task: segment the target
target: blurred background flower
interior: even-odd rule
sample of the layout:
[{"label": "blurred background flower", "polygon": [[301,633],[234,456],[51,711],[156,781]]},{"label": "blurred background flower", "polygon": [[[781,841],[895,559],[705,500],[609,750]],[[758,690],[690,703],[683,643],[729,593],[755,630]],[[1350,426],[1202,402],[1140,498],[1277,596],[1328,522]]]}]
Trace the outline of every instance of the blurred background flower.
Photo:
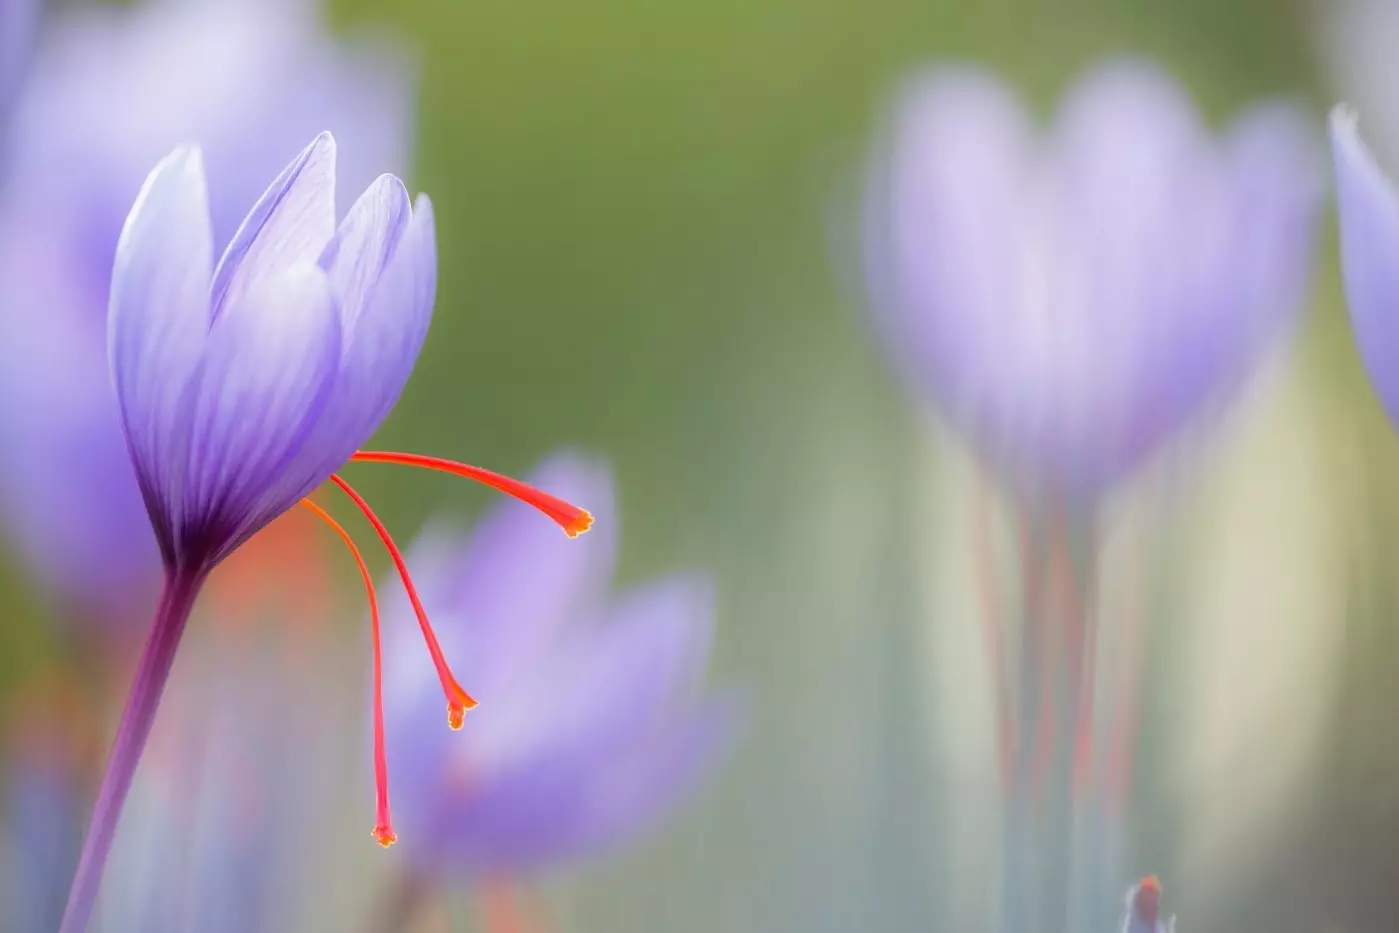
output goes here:
[{"label": "blurred background flower", "polygon": [[[1305,933],[1388,929],[1392,918],[1399,747],[1392,737],[1399,581],[1389,565],[1399,521],[1399,446],[1360,364],[1346,321],[1331,223],[1323,224],[1314,286],[1259,323],[1285,339],[1188,419],[1093,425],[1093,414],[1126,410],[1161,354],[1139,372],[1044,369],[1072,375],[1079,419],[1008,445],[1027,424],[956,420],[937,389],[948,370],[891,365],[889,331],[871,333],[856,217],[869,181],[870,140],[888,140],[891,97],[910,77],[970,62],[1015,94],[1023,121],[1055,140],[1057,103],[1104,56],[1152,61],[1192,101],[1194,134],[1217,156],[1238,116],[1261,100],[1292,99],[1315,138],[1333,101],[1351,100],[1382,165],[1399,165],[1383,127],[1395,119],[1393,5],[1380,0],[1179,0],[1166,5],[1094,0],[715,0],[704,4],[593,0],[570,5],[361,1],[57,0],[44,4],[4,144],[10,182],[0,200],[0,594],[0,698],[20,721],[47,722],[22,698],[50,674],[79,688],[60,718],[108,743],[114,703],[93,683],[129,679],[132,648],[75,634],[137,632],[146,622],[140,567],[154,562],[139,502],[119,495],[126,455],[103,407],[105,277],[117,226],[152,162],[187,136],[200,136],[214,176],[249,180],[214,210],[219,237],[311,134],[328,127],[369,166],[405,173],[436,205],[442,274],[432,340],[377,446],[425,450],[519,472],[563,444],[599,452],[612,466],[624,529],[613,576],[618,594],[687,566],[711,575],[715,631],[707,680],[746,686],[744,740],[694,797],[629,844],[531,880],[522,910],[537,896],[561,931],[990,930],[1000,910],[1000,754],[976,534],[983,521],[1008,627],[1020,624],[1017,520],[1000,480],[1072,476],[1094,493],[1094,534],[1067,538],[1100,649],[1093,729],[1107,746],[1120,719],[1136,724],[1120,837],[1102,843],[1102,928],[1119,929],[1126,884],[1157,872],[1182,928]],[[268,907],[266,929],[359,930],[412,860],[412,834],[384,853],[366,835],[372,791],[359,721],[370,648],[354,565],[344,558],[312,571],[292,558],[334,538],[305,524],[246,571],[219,575],[174,669],[175,704],[156,723],[156,743],[232,729],[216,712],[305,709],[309,726],[271,716],[245,728],[317,744],[309,799],[269,761],[249,752],[250,786],[289,784],[292,817],[250,817],[250,827],[280,826]],[[136,779],[151,817],[122,830],[119,852],[181,845],[192,877],[196,851],[257,852],[218,839],[239,823],[218,781],[169,752]],[[358,486],[403,537],[450,507],[466,528],[492,498],[445,479],[366,469]],[[100,750],[40,786],[80,812],[48,816],[24,783],[39,765],[12,742],[0,753],[7,807],[45,827],[85,822]],[[417,926],[467,928],[482,887],[472,868],[449,871]],[[7,816],[5,873],[71,857],[60,828],[47,848]],[[209,913],[256,886],[256,871],[228,868],[229,886],[183,901]],[[273,580],[295,605],[320,591],[323,613],[268,608],[252,580]],[[142,889],[139,872],[107,889],[102,920]],[[454,748],[438,708],[414,728]],[[485,697],[467,723],[487,729],[499,702]],[[1032,560],[1049,593],[1065,564]],[[64,580],[51,571],[61,557],[88,569]],[[161,833],[196,812],[194,835]],[[395,768],[415,759],[389,735]],[[1055,457],[1027,468],[1020,455],[1044,449]],[[344,165],[346,194],[369,182]],[[252,643],[229,642],[229,615]],[[1199,394],[1201,369],[1178,388]]]},{"label": "blurred background flower", "polygon": [[486,913],[503,911],[505,902],[489,895],[591,856],[607,853],[651,824],[710,770],[734,736],[734,705],[730,697],[701,697],[715,612],[709,585],[691,576],[672,576],[609,594],[621,522],[606,466],[566,453],[547,460],[530,481],[573,501],[588,501],[598,524],[594,532],[572,543],[520,503],[500,503],[470,536],[440,527],[426,532],[409,556],[424,604],[440,630],[447,657],[463,659],[457,674],[482,704],[457,735],[441,727],[442,699],[405,598],[386,611],[385,709],[396,820],[406,857],[400,891],[389,899],[383,929],[401,929],[433,888],[473,885],[483,896]]},{"label": "blurred background flower", "polygon": [[340,212],[381,171],[402,171],[408,160],[414,111],[411,73],[399,54],[377,42],[358,49],[325,36],[314,4],[302,0],[165,0],[135,9],[57,11],[45,25],[42,45],[17,102],[8,155],[10,174],[0,193],[0,425],[7,439],[0,461],[0,493],[11,541],[60,606],[56,616],[66,623],[96,622],[143,632],[158,572],[158,559],[118,421],[107,366],[106,312],[109,280],[118,232],[141,183],[156,161],[182,142],[199,140],[214,184],[210,208],[220,249],[266,185],[319,130],[333,129],[343,144]]},{"label": "blurred background flower", "polygon": [[[1133,870],[1122,859],[1145,664],[1145,633],[1103,640],[1096,589],[1102,540],[1114,527],[1096,509],[1103,496],[1249,372],[1295,318],[1312,262],[1312,227],[1320,195],[1316,148],[1304,114],[1278,104],[1251,109],[1213,142],[1183,89],[1149,62],[1121,60],[1097,65],[1065,92],[1048,139],[1039,141],[1023,104],[994,74],[973,66],[943,67],[910,82],[896,103],[892,126],[876,153],[864,214],[866,277],[881,335],[906,376],[984,455],[988,472],[1003,480],[1012,557],[995,555],[985,504],[969,549],[975,554],[1003,788],[1001,930],[1078,930],[1110,926],[1104,906]],[[1105,711],[1096,697],[1101,672],[1136,671],[1116,688]]]},{"label": "blurred background flower", "polygon": [[876,156],[866,209],[867,279],[882,335],[904,372],[922,393],[1018,484],[1089,500],[1152,453],[1222,390],[1233,387],[1296,317],[1312,261],[1312,228],[1320,195],[1316,147],[1304,115],[1278,105],[1248,111],[1215,143],[1176,82],[1146,62],[1123,61],[1099,65],[1065,93],[1048,140],[1040,141],[1021,101],[994,74],[971,66],[943,68],[911,81],[896,105],[889,138]]}]

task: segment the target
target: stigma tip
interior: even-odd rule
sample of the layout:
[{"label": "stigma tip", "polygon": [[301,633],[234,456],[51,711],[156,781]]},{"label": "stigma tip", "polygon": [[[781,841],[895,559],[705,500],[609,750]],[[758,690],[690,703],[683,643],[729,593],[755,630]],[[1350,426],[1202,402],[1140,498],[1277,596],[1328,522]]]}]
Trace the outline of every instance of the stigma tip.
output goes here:
[{"label": "stigma tip", "polygon": [[372,835],[381,847],[388,848],[396,842],[398,837],[394,831],[386,825],[379,825],[373,830]]},{"label": "stigma tip", "polygon": [[594,520],[592,514],[586,510],[580,510],[577,517],[563,525],[563,529],[569,538],[575,538],[586,532],[592,527]]}]

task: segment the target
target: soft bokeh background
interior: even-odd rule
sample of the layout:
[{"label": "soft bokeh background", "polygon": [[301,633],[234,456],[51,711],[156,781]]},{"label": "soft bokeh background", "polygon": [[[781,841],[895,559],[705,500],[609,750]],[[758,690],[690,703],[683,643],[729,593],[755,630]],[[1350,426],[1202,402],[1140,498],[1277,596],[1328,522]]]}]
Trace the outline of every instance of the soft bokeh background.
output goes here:
[{"label": "soft bokeh background", "polygon": [[[434,195],[442,266],[436,319],[420,364],[378,445],[441,454],[520,473],[562,444],[605,456],[616,469],[623,520],[622,581],[695,565],[715,572],[720,611],[710,680],[747,686],[750,720],[739,748],[658,835],[541,886],[557,929],[582,931],[975,930],[985,829],[975,815],[996,792],[965,546],[977,471],[964,448],[918,412],[890,374],[869,333],[848,235],[871,131],[897,77],[939,57],[976,58],[1002,71],[1046,107],[1084,66],[1103,53],[1146,53],[1179,75],[1214,120],[1263,95],[1294,95],[1321,117],[1345,88],[1326,0],[1061,0],[586,0],[341,0],[330,5],[335,28],[392,32],[421,57],[418,153],[410,185]],[[1299,342],[1262,371],[1186,467],[1133,484],[1110,504],[1102,599],[1134,587],[1149,594],[1152,631],[1140,774],[1130,813],[1139,841],[1128,875],[1158,872],[1183,931],[1376,931],[1392,928],[1399,861],[1398,580],[1389,561],[1399,539],[1399,446],[1369,392],[1348,337],[1327,215],[1320,272]],[[347,702],[316,722],[349,733],[347,765],[325,780],[346,817],[298,844],[305,881],[326,905],[299,929],[352,929],[393,860],[368,842],[368,771],[355,747],[366,636],[353,565],[337,558],[331,648],[281,672],[291,681],[344,669]],[[44,601],[13,562],[0,566],[0,694],[68,657]],[[437,476],[362,468],[358,486],[404,539],[439,510],[478,515],[489,493]],[[195,633],[176,670],[205,670],[222,649],[217,638]],[[464,889],[446,905],[469,926]],[[1399,122],[1399,85],[1380,104]]]}]

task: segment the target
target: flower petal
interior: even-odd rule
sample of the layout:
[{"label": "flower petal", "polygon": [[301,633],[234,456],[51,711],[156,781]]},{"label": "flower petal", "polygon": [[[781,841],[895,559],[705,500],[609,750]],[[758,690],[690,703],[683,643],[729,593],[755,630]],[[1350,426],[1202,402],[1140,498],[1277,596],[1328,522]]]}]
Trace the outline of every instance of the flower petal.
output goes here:
[{"label": "flower petal", "polygon": [[1020,239],[1024,213],[1024,196],[1036,151],[1029,121],[1018,100],[994,75],[973,67],[943,68],[914,80],[900,97],[885,147],[877,153],[865,213],[865,261],[874,307],[886,344],[908,378],[930,396],[944,400],[954,418],[970,407],[979,382],[993,377],[1005,333],[1000,319],[1018,300],[1017,284],[1005,265]]},{"label": "flower petal", "polygon": [[1331,135],[1335,167],[1343,280],[1359,350],[1377,392],[1392,420],[1399,422],[1399,195],[1360,139],[1354,114],[1338,107],[1331,116]]},{"label": "flower petal", "polygon": [[322,133],[283,170],[247,216],[229,244],[215,272],[212,290],[213,318],[218,319],[225,307],[253,288],[259,279],[276,277],[301,263],[314,263],[335,234],[335,140],[329,132]]},{"label": "flower petal", "polygon": [[369,439],[398,400],[414,366],[429,327],[435,293],[436,255],[432,212],[425,196],[419,199],[420,210],[410,214],[403,185],[391,176],[384,176],[359,200],[321,261],[343,302],[344,338],[339,391],[330,401],[317,428],[315,446],[325,449],[325,457],[343,462]]},{"label": "flower petal", "polygon": [[117,243],[109,305],[108,348],[111,371],[129,447],[162,546],[169,558],[170,528],[161,523],[172,516],[157,507],[153,496],[164,498],[183,484],[183,457],[170,456],[180,445],[181,413],[205,343],[209,317],[208,290],[212,260],[212,245],[202,160],[198,148],[178,148],[154,169],[138,196]]},{"label": "flower petal", "polygon": [[189,436],[188,467],[191,482],[184,498],[184,514],[201,518],[202,524],[185,528],[182,547],[191,553],[199,553],[202,543],[213,542],[209,560],[216,562],[327,477],[337,465],[303,458],[305,444],[335,384],[341,348],[341,326],[328,280],[321,268],[304,263],[275,278],[259,277],[248,292],[235,292],[227,311],[211,328],[206,358],[185,430]]},{"label": "flower petal", "polygon": [[320,266],[326,270],[338,300],[347,335],[351,332],[363,309],[368,305],[389,268],[412,217],[412,210],[408,194],[401,181],[391,174],[383,174],[366,189],[351,208],[320,258]]},{"label": "flower petal", "polygon": [[[483,873],[540,870],[601,849],[617,846],[654,823],[665,809],[693,790],[740,733],[742,704],[736,695],[721,695],[708,700],[651,733],[636,736],[628,744],[611,750],[605,758],[589,756],[530,764],[504,779],[479,786],[466,794],[435,798],[434,822],[426,824],[442,854]],[[408,804],[415,811],[421,804]]]},{"label": "flower petal", "polygon": [[[491,703],[494,714],[476,725],[469,751],[472,768],[482,780],[507,780],[520,771],[551,771],[581,761],[599,765],[676,713],[680,703],[690,700],[708,659],[713,613],[708,587],[693,579],[678,577],[648,585],[627,595],[614,607],[558,636],[547,655],[535,658],[515,675],[507,690]],[[570,697],[567,707],[559,707],[557,696]]]},{"label": "flower petal", "polygon": [[704,701],[699,707],[616,753],[606,767],[593,767],[584,778],[574,783],[572,812],[553,826],[555,837],[546,851],[534,853],[536,858],[566,858],[613,847],[640,832],[689,793],[735,743],[741,734],[744,706],[741,696],[726,692]]}]

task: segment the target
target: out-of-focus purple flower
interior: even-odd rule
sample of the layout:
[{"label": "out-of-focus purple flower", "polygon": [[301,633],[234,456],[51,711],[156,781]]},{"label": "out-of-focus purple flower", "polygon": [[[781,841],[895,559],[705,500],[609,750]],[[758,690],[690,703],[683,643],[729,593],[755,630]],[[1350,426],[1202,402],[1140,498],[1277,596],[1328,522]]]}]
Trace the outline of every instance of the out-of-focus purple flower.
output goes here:
[{"label": "out-of-focus purple flower", "polygon": [[598,530],[581,542],[567,543],[516,503],[504,503],[468,537],[436,529],[425,534],[412,553],[423,601],[438,621],[444,646],[484,706],[457,735],[445,735],[433,727],[440,710],[440,692],[413,641],[406,605],[387,608],[385,714],[389,724],[391,776],[405,846],[429,876],[455,869],[481,879],[537,871],[614,845],[642,829],[702,776],[733,737],[735,709],[729,697],[700,695],[711,635],[713,605],[704,581],[682,576],[658,580],[612,598],[607,591],[615,559],[613,494],[607,469],[595,463],[564,454],[547,461],[536,475],[540,484],[597,505]]},{"label": "out-of-focus purple flower", "polygon": [[1091,498],[1143,460],[1219,391],[1228,388],[1294,317],[1308,277],[1319,188],[1314,147],[1303,118],[1283,104],[1268,105],[1245,113],[1218,139],[1211,138],[1184,92],[1167,76],[1146,63],[1119,62],[1097,67],[1068,92],[1048,137],[1040,138],[1021,101],[993,75],[972,67],[943,68],[913,80],[897,101],[891,126],[874,162],[865,213],[866,278],[882,335],[906,377],[1000,468],[1027,485]]},{"label": "out-of-focus purple flower", "polygon": [[11,107],[28,63],[38,17],[38,0],[0,0],[0,167],[6,163],[6,131]]},{"label": "out-of-focus purple flower", "polygon": [[425,195],[413,207],[401,181],[384,174],[365,191],[337,228],[335,216],[335,141],[324,132],[287,167],[253,208],[215,267],[202,156],[197,148],[180,148],[158,166],[142,189],[117,245],[110,310],[110,362],[126,439],[167,571],[173,577],[199,579],[236,547],[331,476],[380,425],[408,379],[430,322],[437,277],[432,208]]},{"label": "out-of-focus purple flower", "polygon": [[1161,886],[1156,876],[1146,876],[1129,889],[1126,896],[1126,909],[1121,926],[1121,933],[1175,933],[1175,917],[1171,916],[1168,920],[1162,921],[1160,910]]},{"label": "out-of-focus purple flower", "polygon": [[50,23],[16,106],[7,154],[8,182],[0,192],[0,430],[7,439],[0,452],[0,501],[12,539],[46,584],[75,611],[106,618],[142,612],[158,578],[159,564],[123,437],[106,364],[108,284],[122,221],[151,165],[178,144],[197,139],[219,183],[208,198],[213,242],[225,244],[267,183],[309,137],[328,127],[347,145],[340,172],[350,193],[363,189],[378,171],[405,167],[412,130],[412,80],[400,57],[382,46],[356,48],[324,36],[313,4],[302,0],[159,0],[135,10],[100,8],[57,17]]},{"label": "out-of-focus purple flower", "polygon": [[1343,281],[1359,351],[1377,393],[1392,421],[1399,425],[1399,193],[1359,137],[1355,115],[1338,107],[1330,119],[1339,217]]}]

